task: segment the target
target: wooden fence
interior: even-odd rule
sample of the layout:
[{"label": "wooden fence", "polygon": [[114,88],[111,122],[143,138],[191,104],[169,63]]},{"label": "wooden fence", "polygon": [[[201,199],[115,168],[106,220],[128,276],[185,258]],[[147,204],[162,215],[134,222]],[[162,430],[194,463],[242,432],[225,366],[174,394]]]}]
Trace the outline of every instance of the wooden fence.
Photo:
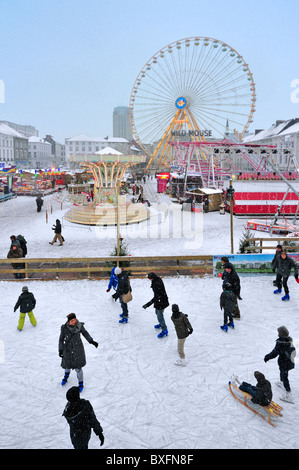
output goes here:
[{"label": "wooden fence", "polygon": [[[0,259],[0,280],[15,280],[14,274],[23,274],[25,279],[40,280],[46,280],[105,279],[109,279],[112,267],[116,265],[118,260],[121,266],[125,263],[130,263],[124,269],[130,272],[130,276],[140,277],[144,277],[148,272],[153,271],[158,275],[163,276],[174,276],[178,275],[189,276],[201,276],[213,274],[213,256],[160,256],[142,257],[123,256],[119,257],[79,258],[31,258],[9,259]],[[21,263],[25,266],[21,269],[13,269],[12,265]]]},{"label": "wooden fence", "polygon": [[[263,250],[275,250],[277,245],[277,244],[281,244],[286,251],[293,252],[299,252],[299,238],[295,237],[289,238],[285,237],[281,237],[277,238],[272,237],[270,238],[251,238],[247,240],[253,245],[251,246],[245,247],[245,252],[263,253]],[[276,244],[266,245],[265,246],[265,242],[276,242]],[[291,241],[295,245],[288,245],[285,243],[290,243]]]}]

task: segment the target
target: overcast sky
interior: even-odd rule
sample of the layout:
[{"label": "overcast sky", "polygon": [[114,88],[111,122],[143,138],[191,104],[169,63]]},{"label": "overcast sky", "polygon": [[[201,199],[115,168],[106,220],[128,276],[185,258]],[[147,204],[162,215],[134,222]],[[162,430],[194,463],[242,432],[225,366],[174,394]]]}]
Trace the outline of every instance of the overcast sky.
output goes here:
[{"label": "overcast sky", "polygon": [[112,114],[115,106],[129,106],[130,94],[136,78],[145,63],[158,51],[173,42],[185,38],[199,36],[210,37],[226,43],[235,49],[249,65],[255,81],[257,94],[256,111],[250,130],[269,127],[278,119],[288,119],[299,117],[299,77],[299,4],[298,0],[254,0],[248,1],[154,0],[0,0],[0,80],[4,87],[4,96],[0,97],[0,119],[34,125],[42,138],[48,133],[62,143],[65,138],[81,134],[92,136],[112,136]]}]

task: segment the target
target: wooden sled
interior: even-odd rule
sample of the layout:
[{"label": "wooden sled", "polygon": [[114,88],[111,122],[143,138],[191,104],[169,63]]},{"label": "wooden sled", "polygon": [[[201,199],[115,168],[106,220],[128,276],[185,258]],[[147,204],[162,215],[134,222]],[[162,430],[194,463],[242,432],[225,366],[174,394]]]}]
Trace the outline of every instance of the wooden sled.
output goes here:
[{"label": "wooden sled", "polygon": [[[242,391],[236,386],[233,383],[229,382],[229,387],[230,391],[234,398],[244,405],[246,407],[259,416],[272,426],[275,427],[276,425],[272,422],[271,418],[273,417],[277,418],[278,417],[282,417],[281,411],[283,408],[279,405],[273,401],[267,406],[255,405],[259,408],[255,409],[246,402],[252,398],[250,394]],[[236,392],[234,391],[238,391],[241,395],[241,397],[237,396]],[[265,410],[265,414],[263,414],[262,410]],[[243,395],[243,399],[241,398]]]}]

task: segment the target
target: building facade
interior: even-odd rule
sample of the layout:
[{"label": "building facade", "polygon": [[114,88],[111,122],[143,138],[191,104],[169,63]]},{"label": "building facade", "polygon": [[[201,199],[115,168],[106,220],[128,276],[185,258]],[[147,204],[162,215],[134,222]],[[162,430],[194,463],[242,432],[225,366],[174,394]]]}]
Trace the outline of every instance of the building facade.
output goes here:
[{"label": "building facade", "polygon": [[129,114],[129,108],[124,106],[119,106],[121,107],[115,107],[113,113],[113,136],[116,137],[121,137],[126,139],[129,141],[131,141],[133,137],[132,130],[130,123]]},{"label": "building facade", "polygon": [[52,167],[53,165],[52,147],[50,143],[39,137],[31,136],[28,141],[29,150],[28,151],[29,156],[30,168],[39,169],[43,169]]},{"label": "building facade", "polygon": [[100,137],[89,137],[84,135],[80,135],[75,137],[66,139],[65,142],[65,153],[66,161],[68,162],[77,155],[83,155],[94,154],[102,150],[107,147],[110,147],[124,154],[131,154],[130,143],[127,139],[114,137],[111,138],[107,137],[104,138]]},{"label": "building facade", "polygon": [[21,134],[17,131],[6,124],[0,123],[0,161],[6,165],[14,165],[25,168],[29,168],[28,143],[28,138]]},{"label": "building facade", "polygon": [[59,168],[65,166],[66,162],[65,153],[65,145],[55,141],[51,135],[46,135],[45,139],[44,140],[49,143],[51,144],[51,149],[53,161],[53,165],[55,168]]}]

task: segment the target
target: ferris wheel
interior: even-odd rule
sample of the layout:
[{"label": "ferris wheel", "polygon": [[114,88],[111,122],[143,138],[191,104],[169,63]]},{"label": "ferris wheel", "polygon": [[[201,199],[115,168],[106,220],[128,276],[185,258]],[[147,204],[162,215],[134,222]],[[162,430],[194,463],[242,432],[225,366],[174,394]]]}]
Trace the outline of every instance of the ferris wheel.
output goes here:
[{"label": "ferris wheel", "polygon": [[236,50],[224,42],[205,37],[191,37],[174,42],[163,48],[150,58],[139,73],[132,88],[129,107],[130,122],[135,139],[147,154],[151,156],[148,166],[155,160],[163,164],[171,159],[170,140],[193,140],[198,141],[222,139],[231,133],[239,139],[247,132],[255,111],[256,94],[254,81],[248,65]]}]

